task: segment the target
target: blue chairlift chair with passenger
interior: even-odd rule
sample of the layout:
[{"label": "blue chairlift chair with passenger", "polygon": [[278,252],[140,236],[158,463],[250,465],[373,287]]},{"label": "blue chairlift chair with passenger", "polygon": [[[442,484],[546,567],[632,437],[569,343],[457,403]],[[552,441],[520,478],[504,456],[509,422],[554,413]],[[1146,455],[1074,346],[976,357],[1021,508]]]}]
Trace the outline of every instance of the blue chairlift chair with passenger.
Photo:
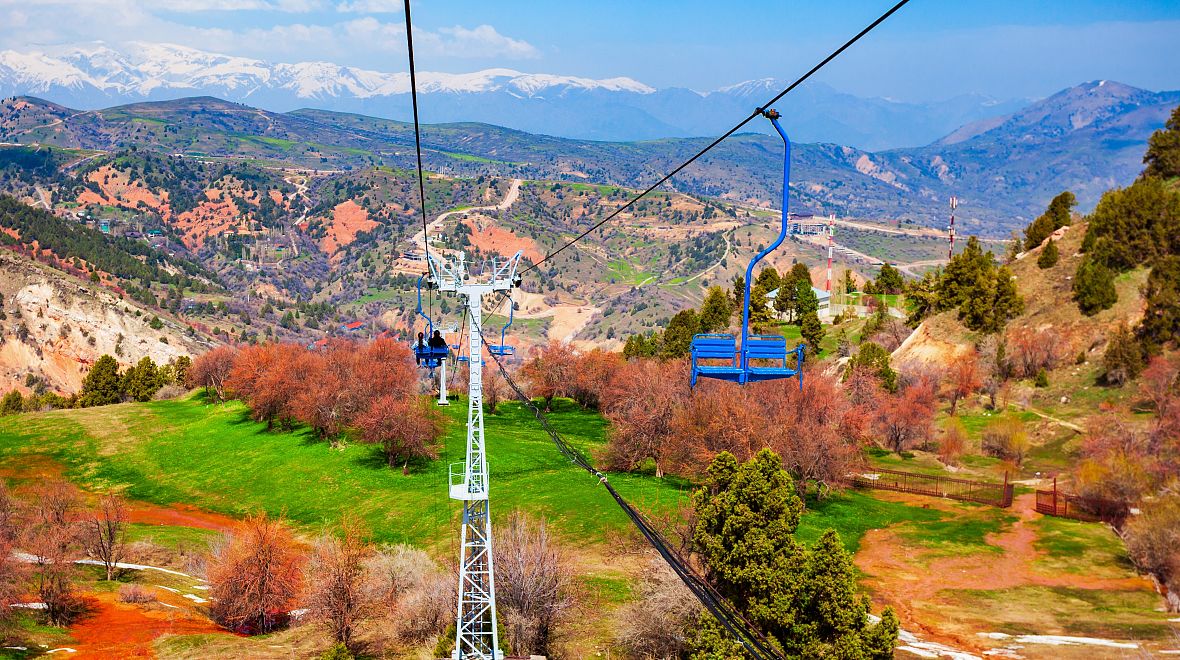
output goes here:
[{"label": "blue chairlift chair with passenger", "polygon": [[426,320],[427,329],[412,346],[416,361],[419,366],[433,370],[441,365],[448,356],[448,348],[444,346],[430,346],[430,340],[434,337],[433,320],[422,310],[422,286],[424,276],[420,276],[418,281],[417,300],[417,314]]},{"label": "blue chairlift chair with passenger", "polygon": [[[803,384],[803,367],[805,347],[802,343],[788,351],[785,338],[780,335],[750,335],[750,302],[754,268],[763,258],[781,245],[788,232],[790,162],[791,154],[791,142],[778,121],[780,114],[774,109],[760,109],[760,114],[769,119],[785,144],[781,224],[780,233],[774,242],[755,256],[746,268],[740,346],[735,335],[724,333],[705,333],[694,335],[691,344],[691,366],[690,385],[694,388],[699,378],[711,378],[744,384],[751,382],[798,377],[800,390]],[[794,364],[789,366],[788,357],[794,354]]]}]

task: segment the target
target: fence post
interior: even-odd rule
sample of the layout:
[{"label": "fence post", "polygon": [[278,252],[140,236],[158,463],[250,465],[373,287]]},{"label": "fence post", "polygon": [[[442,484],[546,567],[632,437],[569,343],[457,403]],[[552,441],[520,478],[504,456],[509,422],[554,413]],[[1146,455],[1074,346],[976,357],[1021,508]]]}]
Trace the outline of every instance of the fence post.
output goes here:
[{"label": "fence post", "polygon": [[1058,515],[1057,500],[1057,477],[1055,476],[1053,480],[1053,515]]}]

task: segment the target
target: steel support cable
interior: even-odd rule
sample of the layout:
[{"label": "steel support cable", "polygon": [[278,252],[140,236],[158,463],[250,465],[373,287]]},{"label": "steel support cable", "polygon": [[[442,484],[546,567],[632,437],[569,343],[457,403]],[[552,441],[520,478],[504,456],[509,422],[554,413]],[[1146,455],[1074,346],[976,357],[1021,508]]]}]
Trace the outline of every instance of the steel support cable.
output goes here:
[{"label": "steel support cable", "polygon": [[896,4],[793,82],[769,100],[762,104],[744,119],[660,179],[588,229],[556,250],[548,254],[541,260],[525,269],[522,274],[530,272],[603,226],[700,158],[761,114],[762,110],[770,106],[792,91],[907,4],[910,0],[900,0]]},{"label": "steel support cable", "polygon": [[[410,0],[404,0],[405,24],[407,35],[407,44],[415,141],[418,184],[419,189],[424,250],[428,271],[430,260],[427,215],[425,206],[426,202],[424,190],[424,174],[422,158],[420,122],[418,109],[415,60],[412,33]],[[428,294],[430,316],[433,317],[433,288]]]},{"label": "steel support cable", "polygon": [[[554,429],[541,409],[517,384],[509,374],[498,356],[491,354],[501,375],[520,401],[532,411],[534,416],[553,442],[559,452],[574,464],[598,479],[618,505],[627,515],[639,531],[704,607],[718,620],[755,660],[773,660],[781,657],[764,636],[748,622],[701,576],[696,573],[683,558],[678,555],[659,531],[655,529],[647,519],[616,490],[605,475],[594,467],[582,452],[568,442]],[[482,327],[477,327],[480,336],[486,341]]]}]

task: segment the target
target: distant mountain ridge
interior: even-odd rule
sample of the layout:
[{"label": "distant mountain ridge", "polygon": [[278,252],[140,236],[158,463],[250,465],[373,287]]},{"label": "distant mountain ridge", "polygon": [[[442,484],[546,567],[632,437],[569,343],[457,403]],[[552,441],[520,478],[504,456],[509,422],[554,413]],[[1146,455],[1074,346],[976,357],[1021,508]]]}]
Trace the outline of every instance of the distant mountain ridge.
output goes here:
[{"label": "distant mountain ridge", "polygon": [[[793,122],[786,125],[796,138],[792,168],[792,209],[893,221],[906,219],[935,227],[945,222],[947,198],[958,196],[960,231],[1000,237],[1027,224],[1061,190],[1074,190],[1083,210],[1090,210],[1105,190],[1130,183],[1140,173],[1147,137],[1162,126],[1173,107],[1180,104],[1180,92],[1150,92],[1111,81],[1097,81],[1072,87],[1006,116],[963,128],[927,146],[874,152],[834,144],[801,142]],[[413,128],[405,122],[323,110],[273,113],[212,98],[194,98],[82,112],[31,98],[0,103],[0,141],[114,151],[136,145],[165,153],[267,160],[320,169],[351,169],[377,165],[412,166]],[[709,138],[666,139],[617,143],[550,137],[480,123],[455,123],[424,126],[423,141],[428,168],[442,173],[475,176],[486,173],[523,178],[595,182],[633,187],[646,186],[704,146]],[[776,137],[749,133],[732,136],[671,182],[680,191],[752,205],[777,206],[781,179],[781,143]]]},{"label": "distant mountain ridge", "polygon": [[[136,42],[119,47],[97,44],[50,48],[38,51],[0,51],[0,96],[33,95],[85,110],[141,101],[154,101],[206,95],[280,112],[309,107],[404,120],[410,118],[409,83],[407,72],[381,72],[323,62],[273,63],[168,44]],[[511,69],[491,69],[464,74],[419,72],[423,119],[432,123],[475,121],[561,137],[614,141],[718,135],[786,84],[771,78],[743,82],[706,93],[680,88],[657,89],[624,76],[599,80],[582,77],[519,72]],[[802,87],[778,108],[792,118],[794,137],[800,141],[844,144],[870,150],[925,145],[964,124],[1019,109],[1025,100],[1001,101],[973,94],[932,103],[909,103],[843,94],[819,82]]]}]

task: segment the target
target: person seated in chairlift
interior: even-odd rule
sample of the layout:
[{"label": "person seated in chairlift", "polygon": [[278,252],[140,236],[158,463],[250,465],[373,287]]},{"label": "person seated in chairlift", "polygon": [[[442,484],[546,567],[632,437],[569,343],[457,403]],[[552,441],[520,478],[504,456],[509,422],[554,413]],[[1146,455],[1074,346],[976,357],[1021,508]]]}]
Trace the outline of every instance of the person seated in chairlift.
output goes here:
[{"label": "person seated in chairlift", "polygon": [[421,365],[421,357],[424,352],[426,347],[424,332],[419,332],[417,336],[417,342],[415,354],[415,358],[416,364]]},{"label": "person seated in chairlift", "polygon": [[435,330],[429,341],[429,347],[436,349],[446,349],[448,345],[445,339],[441,335],[441,331]]}]

